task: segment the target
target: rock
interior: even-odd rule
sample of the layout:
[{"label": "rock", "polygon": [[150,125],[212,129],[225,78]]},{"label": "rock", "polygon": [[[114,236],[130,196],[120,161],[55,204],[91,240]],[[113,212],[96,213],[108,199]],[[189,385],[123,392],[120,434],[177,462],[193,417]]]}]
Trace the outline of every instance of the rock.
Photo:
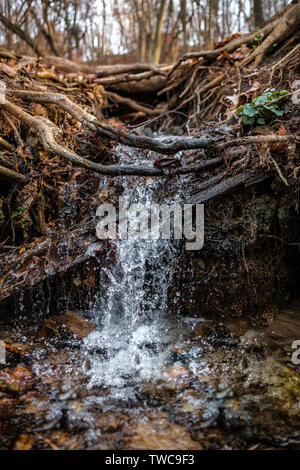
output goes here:
[{"label": "rock", "polygon": [[3,420],[13,416],[15,408],[19,403],[19,400],[18,400],[14,398],[9,398],[5,397],[7,398],[0,398],[0,420]]},{"label": "rock", "polygon": [[71,338],[77,339],[81,339],[87,336],[96,328],[96,324],[82,317],[78,314],[72,311],[68,310],[60,314],[53,316],[45,321],[40,331],[39,336],[48,337]]},{"label": "rock", "polygon": [[31,372],[27,369],[20,365],[18,365],[13,369],[9,369],[7,368],[0,372],[0,390],[4,392],[9,393],[16,394],[29,389],[32,387],[32,383],[33,379]]},{"label": "rock", "polygon": [[185,450],[202,450],[202,447],[200,443],[193,440],[190,436],[188,432],[183,426],[171,423],[168,418],[167,415],[161,412],[158,412],[153,415],[137,423],[136,429],[134,435],[127,440],[126,450],[174,450],[178,449]]}]

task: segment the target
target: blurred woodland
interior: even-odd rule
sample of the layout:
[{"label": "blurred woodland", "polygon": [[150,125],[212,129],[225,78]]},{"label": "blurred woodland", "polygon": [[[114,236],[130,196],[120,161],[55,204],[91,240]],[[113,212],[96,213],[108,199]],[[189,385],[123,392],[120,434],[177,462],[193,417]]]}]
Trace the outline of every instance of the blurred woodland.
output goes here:
[{"label": "blurred woodland", "polygon": [[181,55],[195,50],[210,49],[225,37],[237,32],[247,33],[261,26],[277,12],[291,2],[282,0],[127,0],[0,0],[0,44],[3,48],[16,51],[21,54],[54,55],[77,61],[86,61],[104,64],[143,62],[168,63],[176,61]]}]

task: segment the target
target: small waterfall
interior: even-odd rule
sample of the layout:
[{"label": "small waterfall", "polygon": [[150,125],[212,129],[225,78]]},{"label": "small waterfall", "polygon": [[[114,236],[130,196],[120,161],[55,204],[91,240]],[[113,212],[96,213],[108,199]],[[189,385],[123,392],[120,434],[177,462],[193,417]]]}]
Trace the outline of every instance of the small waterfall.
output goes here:
[{"label": "small waterfall", "polygon": [[[99,295],[90,314],[99,327],[86,339],[84,347],[88,354],[90,368],[87,373],[90,377],[90,386],[99,385],[110,388],[116,397],[127,397],[131,387],[138,382],[160,378],[164,364],[168,357],[170,345],[176,336],[176,320],[168,315],[169,290],[173,280],[182,242],[178,240],[129,239],[113,241],[116,245],[116,263],[102,269],[99,282],[100,288]],[[120,177],[117,182],[123,186],[124,190],[122,196],[126,197],[129,204],[141,203],[150,209],[151,204],[158,203],[165,190],[163,186],[171,184],[164,178],[148,179],[133,177]],[[135,162],[141,164],[141,154],[130,149],[122,148],[120,160],[123,164]],[[183,182],[179,180],[172,180],[172,187],[177,187]],[[171,302],[176,303],[180,294],[178,290]],[[159,202],[168,203],[167,196]],[[146,161],[149,165],[149,155]]]}]

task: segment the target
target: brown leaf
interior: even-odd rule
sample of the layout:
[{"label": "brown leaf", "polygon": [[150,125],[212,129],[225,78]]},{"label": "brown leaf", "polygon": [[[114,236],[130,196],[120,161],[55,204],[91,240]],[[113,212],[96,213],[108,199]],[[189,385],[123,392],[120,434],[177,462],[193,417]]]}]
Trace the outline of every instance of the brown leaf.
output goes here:
[{"label": "brown leaf", "polygon": [[231,57],[229,53],[226,51],[225,51],[217,57],[217,59],[218,61],[225,60],[229,63],[231,64],[233,62]]},{"label": "brown leaf", "polygon": [[239,32],[232,35],[233,36],[226,37],[223,41],[219,42],[216,42],[214,45],[214,49],[216,49],[222,47],[234,39],[241,36],[241,32],[240,34]]},{"label": "brown leaf", "polygon": [[[288,144],[289,145],[287,141],[283,142],[279,142],[271,143],[268,144],[269,149],[275,152],[281,153],[285,152],[288,148]],[[283,123],[282,123],[280,127],[276,133],[276,135],[281,136],[287,136],[288,134],[288,132],[286,128]]]},{"label": "brown leaf", "polygon": [[13,450],[30,450],[32,447],[34,443],[34,438],[32,435],[28,434],[21,434],[17,439],[14,445]]}]

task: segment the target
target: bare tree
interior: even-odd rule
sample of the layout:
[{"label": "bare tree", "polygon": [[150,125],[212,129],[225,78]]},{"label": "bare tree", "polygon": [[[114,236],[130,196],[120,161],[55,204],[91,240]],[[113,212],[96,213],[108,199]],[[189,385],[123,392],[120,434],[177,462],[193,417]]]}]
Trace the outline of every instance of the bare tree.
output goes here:
[{"label": "bare tree", "polygon": [[264,20],[263,13],[263,0],[253,0],[253,4],[254,22],[254,26],[257,27],[258,27],[263,24]]},{"label": "bare tree", "polygon": [[165,13],[167,2],[167,0],[161,0],[157,20],[155,39],[154,47],[153,60],[155,64],[159,63],[160,59],[162,43],[161,40],[162,32],[163,18]]}]

